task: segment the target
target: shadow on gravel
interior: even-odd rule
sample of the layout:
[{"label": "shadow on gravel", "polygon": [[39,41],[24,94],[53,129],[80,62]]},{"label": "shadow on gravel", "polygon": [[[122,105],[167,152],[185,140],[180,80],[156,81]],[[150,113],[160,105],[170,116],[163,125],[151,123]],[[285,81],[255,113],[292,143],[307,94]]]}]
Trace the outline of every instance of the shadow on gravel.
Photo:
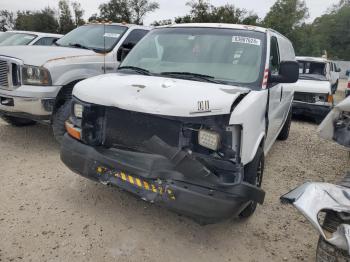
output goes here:
[{"label": "shadow on gravel", "polygon": [[306,116],[302,115],[293,115],[292,120],[298,122],[305,122],[310,123],[315,125],[319,125],[320,123],[320,122],[311,117]]}]

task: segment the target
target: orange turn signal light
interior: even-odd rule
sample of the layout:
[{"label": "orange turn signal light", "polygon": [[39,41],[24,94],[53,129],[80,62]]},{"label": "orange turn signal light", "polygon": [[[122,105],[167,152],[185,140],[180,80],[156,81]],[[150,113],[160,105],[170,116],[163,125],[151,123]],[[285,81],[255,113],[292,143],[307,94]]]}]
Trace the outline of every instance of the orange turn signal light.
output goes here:
[{"label": "orange turn signal light", "polygon": [[333,103],[334,101],[333,95],[328,95],[328,100],[327,98],[328,102],[329,103]]},{"label": "orange turn signal light", "polygon": [[68,121],[65,122],[65,127],[68,134],[74,138],[78,140],[81,140],[81,130],[79,128],[75,128],[73,124],[72,124]]}]

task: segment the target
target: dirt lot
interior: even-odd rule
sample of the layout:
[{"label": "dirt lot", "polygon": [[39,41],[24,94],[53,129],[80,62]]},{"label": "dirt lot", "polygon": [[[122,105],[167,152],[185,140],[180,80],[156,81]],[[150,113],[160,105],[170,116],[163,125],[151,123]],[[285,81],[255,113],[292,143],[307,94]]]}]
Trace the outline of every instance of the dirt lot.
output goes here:
[{"label": "dirt lot", "polygon": [[41,125],[19,129],[0,122],[0,165],[2,169],[0,176],[0,261],[202,261],[314,261],[317,238],[317,234],[305,220],[293,207],[280,205],[279,196],[308,180],[334,182],[339,181],[350,166],[349,154],[341,147],[318,138],[316,132],[317,126],[309,122],[293,121],[289,141],[276,143],[267,158],[263,187],[267,193],[266,202],[249,221],[240,221],[232,219],[219,224],[203,227],[190,220],[158,207],[149,204],[115,188],[109,188],[82,178],[67,170],[59,159],[59,147],[54,141],[49,128]]}]

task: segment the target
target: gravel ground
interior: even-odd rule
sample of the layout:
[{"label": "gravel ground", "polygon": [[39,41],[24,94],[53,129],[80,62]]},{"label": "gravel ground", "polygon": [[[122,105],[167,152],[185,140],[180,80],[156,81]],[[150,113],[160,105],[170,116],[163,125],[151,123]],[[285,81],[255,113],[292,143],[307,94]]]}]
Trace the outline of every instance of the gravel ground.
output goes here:
[{"label": "gravel ground", "polygon": [[59,160],[59,146],[54,142],[50,128],[40,125],[24,128],[14,128],[0,121],[0,165],[3,170],[0,174],[0,261],[201,261],[314,261],[318,235],[309,224],[293,207],[281,205],[279,201],[280,196],[306,181],[320,181],[335,182],[341,179],[350,164],[348,152],[342,147],[318,138],[315,124],[298,120],[293,122],[289,139],[284,142],[277,142],[268,155],[263,186],[267,193],[265,205],[259,207],[252,219],[241,221],[233,219],[217,224],[203,227],[188,219],[156,206],[149,204],[115,188],[111,188],[89,181],[70,172]]}]

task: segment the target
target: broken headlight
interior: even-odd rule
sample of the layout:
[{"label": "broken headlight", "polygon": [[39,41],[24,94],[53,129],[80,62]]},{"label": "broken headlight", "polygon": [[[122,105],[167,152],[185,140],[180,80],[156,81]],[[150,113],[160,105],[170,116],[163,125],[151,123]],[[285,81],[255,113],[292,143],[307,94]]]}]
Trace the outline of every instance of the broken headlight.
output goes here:
[{"label": "broken headlight", "polygon": [[198,144],[206,148],[216,151],[219,149],[220,145],[220,135],[217,133],[216,132],[203,129],[200,129],[198,135]]},{"label": "broken headlight", "polygon": [[76,118],[81,119],[82,119],[83,115],[84,108],[83,105],[76,103],[75,102],[73,109],[73,113]]}]

